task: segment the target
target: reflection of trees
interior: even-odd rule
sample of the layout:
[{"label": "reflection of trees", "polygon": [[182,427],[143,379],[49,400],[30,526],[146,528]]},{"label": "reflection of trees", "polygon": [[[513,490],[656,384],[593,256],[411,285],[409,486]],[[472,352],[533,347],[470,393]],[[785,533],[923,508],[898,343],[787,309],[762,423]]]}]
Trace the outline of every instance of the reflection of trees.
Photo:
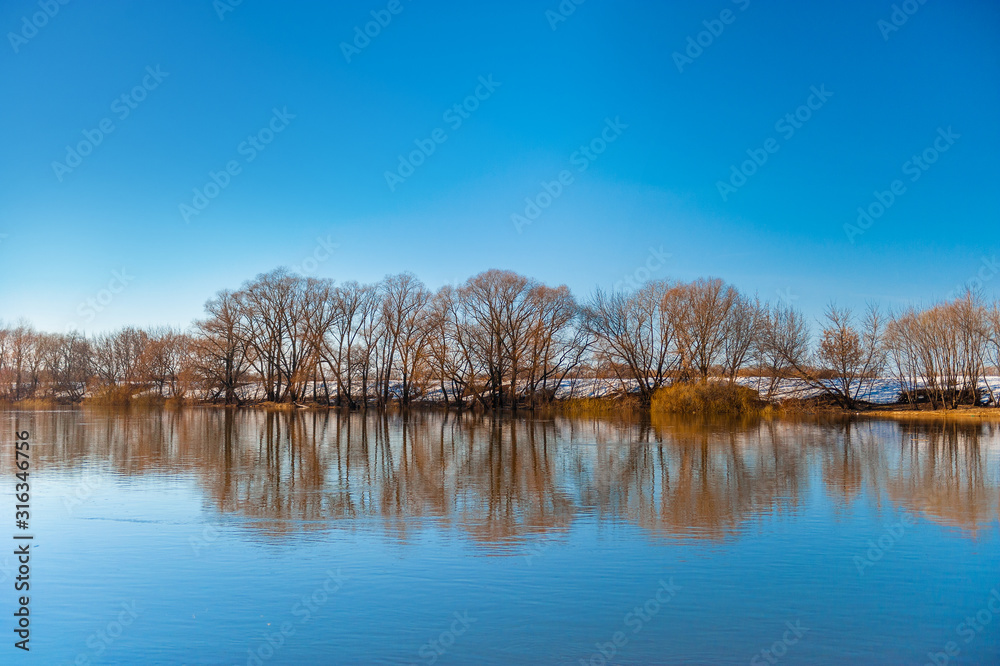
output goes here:
[{"label": "reflection of trees", "polygon": [[831,425],[822,433],[820,446],[822,458],[822,475],[824,486],[829,496],[848,505],[861,496],[864,486],[866,454],[870,454],[873,438],[865,424],[853,424],[846,420],[841,423]]},{"label": "reflection of trees", "polygon": [[436,521],[460,527],[478,541],[498,544],[566,530],[576,517],[590,515],[629,522],[659,535],[723,538],[763,515],[797,510],[810,483],[819,482],[835,505],[848,505],[866,496],[906,506],[942,523],[975,531],[998,516],[998,433],[995,426],[865,421],[702,423],[682,419],[640,423],[556,419],[549,421],[435,413],[398,415],[321,412],[266,412],[213,409],[106,411],[85,409],[57,413],[31,412],[32,438],[46,444],[35,463],[41,466],[100,465],[120,474],[190,474],[199,478],[210,503],[221,513],[236,513],[252,519],[248,525],[268,532],[370,526],[403,538],[421,521]]},{"label": "reflection of trees", "polygon": [[949,422],[846,421],[825,430],[822,450],[824,483],[830,496],[847,504],[860,497],[863,486],[879,501],[885,500],[939,523],[960,528],[973,534],[986,525],[997,520],[1000,513],[1000,447],[997,442],[1000,431],[996,425]]},{"label": "reflection of trees", "polygon": [[998,465],[997,428],[995,424],[939,423],[914,422],[900,424],[898,431],[898,450],[893,452],[894,464],[887,469],[884,485],[890,498],[895,502],[913,507],[929,519],[974,533],[997,520],[1000,503]]},{"label": "reflection of trees", "polygon": [[627,447],[600,447],[594,477],[584,496],[585,502],[612,516],[624,518],[652,531],[678,536],[719,538],[737,529],[747,520],[771,511],[792,509],[798,504],[806,467],[804,453],[778,424],[764,423],[749,427],[709,425],[678,420],[656,423],[657,428],[640,431],[639,442]]}]

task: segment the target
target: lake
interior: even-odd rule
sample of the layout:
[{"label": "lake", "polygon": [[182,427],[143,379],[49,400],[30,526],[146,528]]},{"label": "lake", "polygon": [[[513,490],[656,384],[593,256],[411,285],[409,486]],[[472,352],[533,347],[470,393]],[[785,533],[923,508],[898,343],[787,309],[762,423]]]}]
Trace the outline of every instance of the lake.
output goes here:
[{"label": "lake", "polygon": [[1000,425],[885,421],[798,420],[715,423],[682,419],[641,423],[420,413],[397,415],[240,411],[205,408],[116,411],[89,409],[1,412],[5,540],[15,535],[13,431],[31,432],[30,654],[14,648],[17,562],[10,547],[0,557],[5,644],[0,662],[15,664],[661,664],[1000,663]]}]

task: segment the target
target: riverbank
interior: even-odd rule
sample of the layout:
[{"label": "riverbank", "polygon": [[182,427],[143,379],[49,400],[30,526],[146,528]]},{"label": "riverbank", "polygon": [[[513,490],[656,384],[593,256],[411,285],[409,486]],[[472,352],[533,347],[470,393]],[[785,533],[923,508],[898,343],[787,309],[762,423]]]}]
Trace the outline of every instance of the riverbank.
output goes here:
[{"label": "riverbank", "polygon": [[[653,418],[660,414],[699,417],[754,417],[772,419],[809,417],[834,418],[857,418],[931,421],[1000,422],[1000,408],[963,406],[953,409],[914,408],[910,405],[873,405],[850,410],[819,400],[786,400],[752,409],[718,409],[718,404],[707,408],[665,409],[642,405],[638,400],[631,397],[614,397],[559,399],[545,405],[533,408],[505,409],[499,411],[545,418],[556,416],[569,418],[623,421]],[[100,402],[87,400],[80,402],[63,402],[46,399],[16,401],[0,401],[0,410],[46,411],[72,409],[83,407],[113,409],[118,408],[159,408],[174,409],[186,407],[197,407],[291,413],[297,412],[362,411],[358,409],[315,403],[284,403],[266,402],[231,405],[193,400],[141,400],[119,403]],[[474,406],[461,409],[434,402],[416,402],[407,409],[414,411],[424,410],[460,413],[485,413],[481,407]],[[382,411],[396,412],[403,408],[394,403]],[[376,406],[368,406],[369,411],[379,411]]]},{"label": "riverbank", "polygon": [[[902,394],[891,380],[871,380],[855,409],[845,409],[829,394],[792,380],[784,380],[767,391],[759,389],[761,378],[739,378],[735,383],[719,381],[677,383],[658,389],[644,401],[637,387],[616,386],[609,380],[578,380],[563,382],[549,401],[505,407],[497,411],[535,416],[625,420],[642,419],[664,415],[766,418],[812,416],[827,418],[878,418],[920,420],[1000,422],[1000,407],[964,405],[954,409],[933,409],[930,403],[915,405],[900,402]],[[260,400],[258,391],[243,390],[240,405],[222,405],[188,393],[188,397],[167,397],[150,390],[134,393],[118,389],[94,390],[81,400],[37,398],[0,402],[0,409],[51,410],[80,405],[91,407],[155,407],[176,408],[188,406],[222,407],[281,412],[350,410],[320,401],[280,402]],[[494,411],[480,403],[467,400],[461,404],[441,399],[441,393],[430,391],[403,408],[395,398],[385,408],[369,403],[367,409],[396,411],[403,409],[481,413]],[[355,405],[351,410],[358,411],[366,408]]]},{"label": "riverbank", "polygon": [[943,421],[963,421],[1000,422],[1000,408],[992,407],[983,407],[963,406],[953,409],[925,409],[915,410],[909,405],[895,405],[893,406],[879,406],[878,408],[855,412],[845,412],[872,418],[882,418],[902,420]]}]

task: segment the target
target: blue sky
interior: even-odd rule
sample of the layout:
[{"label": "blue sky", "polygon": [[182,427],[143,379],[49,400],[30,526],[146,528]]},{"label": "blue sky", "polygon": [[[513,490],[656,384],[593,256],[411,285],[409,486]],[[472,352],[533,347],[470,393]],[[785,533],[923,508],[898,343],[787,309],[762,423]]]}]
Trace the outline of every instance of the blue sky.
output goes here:
[{"label": "blue sky", "polygon": [[[433,288],[493,267],[514,269],[553,284],[566,283],[580,296],[633,279],[718,276],[766,299],[785,298],[815,317],[832,298],[842,305],[931,303],[982,273],[987,294],[996,295],[1000,279],[989,266],[998,249],[1000,6],[985,2],[911,2],[894,18],[892,2],[765,3],[754,0],[670,3],[586,1],[556,22],[560,2],[243,2],[220,14],[233,0],[176,3],[9,0],[0,7],[3,158],[0,162],[0,318],[28,317],[39,328],[103,330],[129,323],[187,325],[215,291],[282,264],[335,280],[373,281],[388,273],[411,270]],[[531,224],[517,228],[512,219],[565,171],[572,179]],[[844,232],[896,179],[899,194],[860,235]],[[386,183],[418,141],[435,148],[402,182]],[[374,16],[387,24],[361,48],[344,49]],[[753,155],[768,157],[744,182],[731,174]],[[182,214],[208,184],[213,197],[197,215]],[[915,168],[910,158],[927,150],[935,162]],[[775,124],[799,112],[797,126]],[[722,196],[719,182],[740,183]],[[465,118],[447,111],[466,103]],[[578,152],[593,141],[600,154]],[[80,306],[97,298],[101,312]],[[213,191],[211,173],[227,186]],[[84,157],[68,156],[83,141]]]}]

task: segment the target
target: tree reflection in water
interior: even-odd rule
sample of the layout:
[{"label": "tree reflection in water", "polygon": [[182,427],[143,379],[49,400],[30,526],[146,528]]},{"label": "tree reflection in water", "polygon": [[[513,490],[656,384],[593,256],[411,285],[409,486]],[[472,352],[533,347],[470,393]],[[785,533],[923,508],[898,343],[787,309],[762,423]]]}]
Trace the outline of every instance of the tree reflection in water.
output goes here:
[{"label": "tree reflection in water", "polygon": [[20,413],[38,443],[37,468],[97,466],[119,475],[164,474],[196,476],[216,511],[250,518],[248,525],[267,534],[331,528],[377,529],[404,541],[427,520],[461,528],[475,541],[498,548],[566,531],[576,519],[626,522],[661,537],[722,540],[745,529],[761,516],[798,511],[812,476],[820,476],[825,494],[843,511],[867,496],[887,510],[907,509],[972,536],[998,519],[1000,432],[995,424],[870,421],[785,421],[705,422],[677,419],[642,423],[590,420],[510,418],[447,413],[369,414],[326,412],[268,412],[199,408],[178,410],[80,410]]}]

